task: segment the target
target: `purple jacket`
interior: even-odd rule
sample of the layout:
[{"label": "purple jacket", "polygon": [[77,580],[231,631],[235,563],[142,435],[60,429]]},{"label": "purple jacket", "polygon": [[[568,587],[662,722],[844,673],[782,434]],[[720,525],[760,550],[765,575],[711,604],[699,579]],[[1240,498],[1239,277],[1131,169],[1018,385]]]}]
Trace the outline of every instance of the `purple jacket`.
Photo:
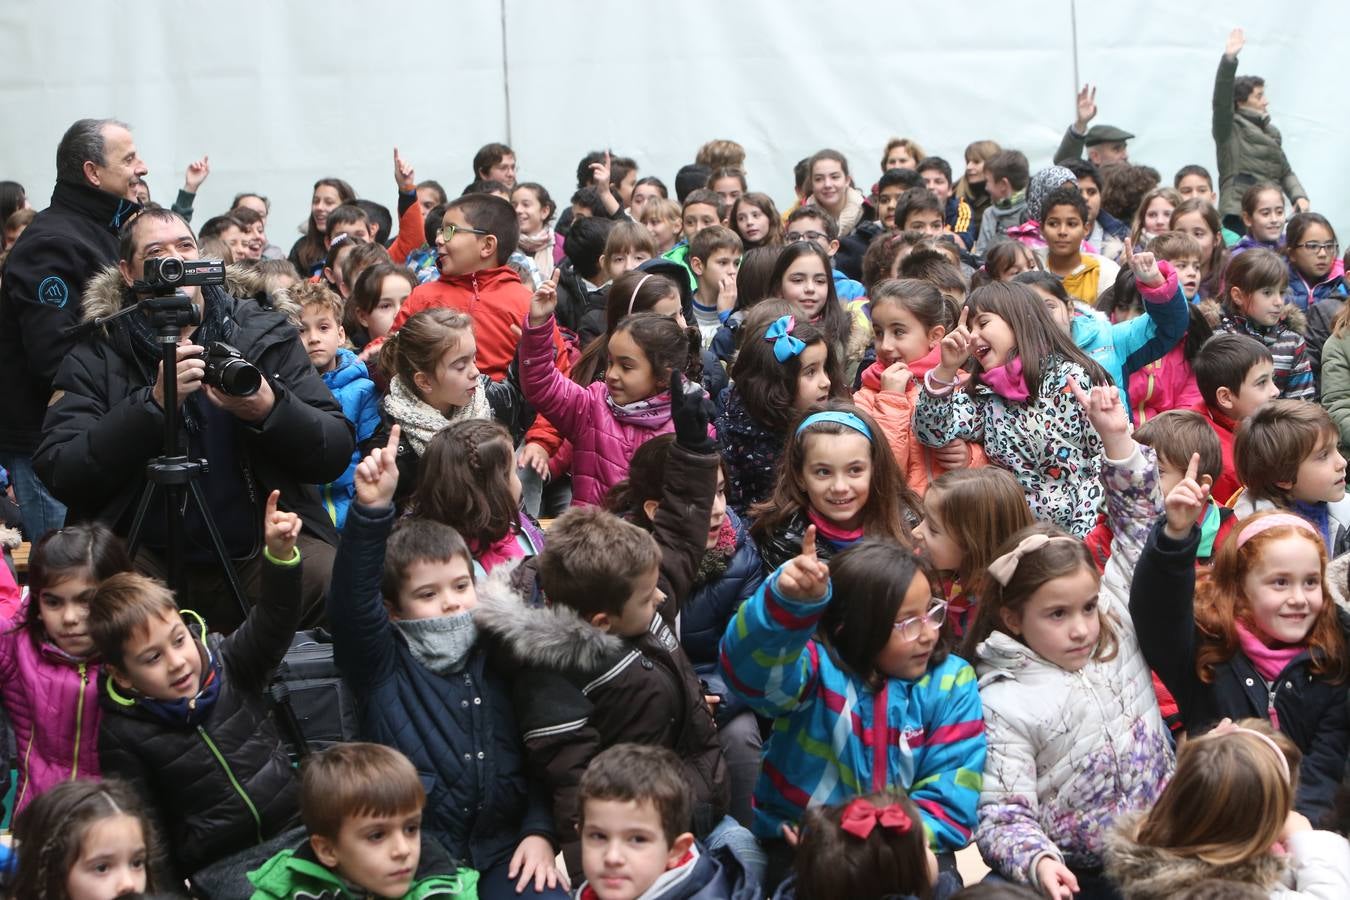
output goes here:
[{"label": "purple jacket", "polygon": [[0,624],[0,696],[12,724],[16,741],[18,778],[14,813],[22,811],[35,797],[60,782],[76,778],[97,779],[101,774],[97,750],[101,713],[97,696],[99,664],[70,657],[47,641],[37,648],[21,623],[25,614],[22,610],[15,619]]},{"label": "purple jacket", "polygon": [[673,431],[668,393],[652,398],[652,408],[641,414],[617,418],[608,401],[608,389],[602,381],[583,387],[570,380],[554,364],[553,319],[538,327],[531,327],[526,317],[518,351],[521,384],[526,400],[573,444],[573,505],[601,505],[609,489],[627,476],[630,459],[637,448],[653,437]]}]

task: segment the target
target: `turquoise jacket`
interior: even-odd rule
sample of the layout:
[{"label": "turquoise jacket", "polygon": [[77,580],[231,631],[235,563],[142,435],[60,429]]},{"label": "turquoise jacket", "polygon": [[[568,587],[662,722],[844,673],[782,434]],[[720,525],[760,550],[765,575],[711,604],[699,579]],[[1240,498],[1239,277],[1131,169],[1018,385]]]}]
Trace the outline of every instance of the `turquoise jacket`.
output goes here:
[{"label": "turquoise jacket", "polygon": [[[916,680],[888,679],[878,690],[846,671],[815,636],[816,625],[831,601],[831,588],[820,602],[799,602],[782,597],[777,588],[781,566],[730,621],[720,646],[720,666],[729,686],[757,712],[774,720],[755,791],[754,833],[762,839],[781,839],[781,824],[799,824],[806,807],[833,804],[888,786],[903,787],[921,811],[931,847],[938,851],[955,850],[968,845],[974,826],[986,755],[983,714],[974,671],[966,661],[952,654]],[[876,767],[884,753],[884,773]]]}]

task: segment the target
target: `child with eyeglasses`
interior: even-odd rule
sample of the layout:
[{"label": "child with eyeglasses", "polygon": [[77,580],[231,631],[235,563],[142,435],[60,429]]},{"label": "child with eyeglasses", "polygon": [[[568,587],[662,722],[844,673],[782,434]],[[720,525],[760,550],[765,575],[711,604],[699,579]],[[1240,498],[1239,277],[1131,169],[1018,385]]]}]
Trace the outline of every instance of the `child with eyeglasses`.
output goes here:
[{"label": "child with eyeglasses", "polygon": [[721,644],[721,667],[729,687],[761,715],[775,720],[755,792],[753,829],[769,857],[769,889],[786,874],[807,805],[835,804],[890,788],[903,788],[918,808],[929,843],[944,868],[952,867],[952,852],[969,843],[986,753],[983,711],[970,664],[949,652],[946,601],[935,595],[937,585],[926,564],[912,552],[886,539],[863,539],[824,563],[817,557],[815,524],[808,526],[798,555],[781,565],[731,619]]},{"label": "child with eyeglasses", "polygon": [[1291,217],[1286,227],[1286,242],[1283,251],[1288,261],[1289,283],[1285,293],[1285,302],[1306,311],[1324,300],[1334,297],[1337,310],[1348,291],[1343,281],[1344,265],[1338,256],[1339,246],[1336,235],[1329,221],[1322,214],[1306,212]]}]

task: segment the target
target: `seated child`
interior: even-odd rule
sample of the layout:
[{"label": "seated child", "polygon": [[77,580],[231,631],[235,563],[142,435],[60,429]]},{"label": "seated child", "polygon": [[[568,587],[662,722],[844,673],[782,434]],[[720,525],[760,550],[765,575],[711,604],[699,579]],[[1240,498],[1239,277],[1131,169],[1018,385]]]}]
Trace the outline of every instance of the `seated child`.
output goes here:
[{"label": "seated child", "polygon": [[478,894],[482,897],[508,896],[518,881],[533,880],[532,896],[560,897],[553,831],[543,792],[526,774],[508,681],[489,664],[488,654],[478,641],[472,613],[478,599],[471,558],[461,536],[442,523],[412,517],[395,530],[394,494],[399,481],[395,459],[400,435],[395,427],[386,446],[376,449],[357,467],[356,496],[334,564],[335,580],[327,598],[336,664],[359,700],[359,731],[364,738],[394,747],[409,757],[427,789],[424,827],[452,856],[479,872]]},{"label": "seated child", "polygon": [[391,263],[377,263],[361,273],[354,283],[352,293],[346,305],[343,323],[347,335],[363,361],[375,353],[364,353],[365,346],[374,340],[387,336],[402,305],[418,282],[410,269]]},{"label": "seated child", "polygon": [[949,163],[940,157],[927,157],[918,163],[917,171],[922,178],[927,189],[933,193],[943,205],[946,231],[953,234],[962,249],[969,250],[978,236],[979,221],[973,216],[971,207],[966,201],[953,193],[952,169]]},{"label": "seated child", "polygon": [[626,742],[609,748],[592,759],[579,783],[577,819],[581,843],[581,870],[585,878],[576,896],[582,900],[684,900],[688,898],[720,898],[744,900],[759,896],[757,880],[728,846],[711,851],[698,843],[692,832],[694,817],[679,758],[669,749]]},{"label": "seated child", "polygon": [[697,567],[705,555],[718,466],[700,414],[676,431],[678,452],[668,461],[666,480],[671,489],[657,508],[652,534],[598,508],[571,509],[553,523],[545,550],[538,556],[538,581],[549,607],[536,609],[510,590],[484,591],[476,617],[477,625],[499,642],[517,668],[515,699],[530,765],[545,778],[553,800],[554,819],[570,871],[577,871],[580,848],[575,837],[577,787],[586,764],[602,749],[627,741],[665,747],[679,754],[687,790],[692,793],[695,836],[707,837],[724,817],[728,801],[726,767],[704,692],[673,631],[681,600],[689,596]]},{"label": "seated child", "polygon": [[656,244],[649,231],[643,226],[635,222],[625,220],[616,223],[610,228],[606,238],[604,251],[600,258],[600,277],[606,285],[627,272],[637,268],[640,264],[656,256]]},{"label": "seated child", "polygon": [[[1065,290],[1071,297],[1088,304],[1095,304],[1100,295],[1115,283],[1120,266],[1108,258],[1083,251],[1082,247],[1088,233],[1088,206],[1076,187],[1067,183],[1055,189],[1044,199],[1040,231],[1046,247],[1038,251],[1047,270],[1061,279]],[[1128,248],[1125,254],[1126,260],[1130,255]]]},{"label": "seated child", "polygon": [[1028,159],[1018,150],[1002,150],[985,162],[986,187],[991,203],[983,214],[978,238],[972,252],[977,256],[982,256],[995,245],[1005,240],[1007,230],[1024,223],[1028,218],[1026,191],[1030,177]]},{"label": "seated child", "polygon": [[126,779],[150,802],[161,834],[166,836],[171,864],[179,878],[188,877],[209,889],[213,897],[248,896],[247,872],[299,838],[297,788],[289,756],[271,716],[266,694],[273,672],[290,645],[301,618],[301,559],[295,544],[302,524],[296,514],[277,511],[279,492],[273,490],[266,502],[261,598],[231,636],[207,635],[201,617],[179,611],[171,591],[158,581],[133,573],[117,574],[100,583],[90,602],[88,630],[105,664],[101,687],[103,714],[98,746],[103,773]]},{"label": "seated child", "polygon": [[1291,399],[1313,399],[1315,395],[1314,377],[1304,338],[1300,332],[1304,321],[1303,313],[1296,309],[1286,309],[1283,296],[1287,283],[1288,270],[1284,260],[1273,251],[1257,246],[1232,259],[1225,272],[1223,283],[1224,297],[1224,314],[1218,330],[1250,335],[1268,346],[1273,359],[1273,379],[1281,397]]},{"label": "seated child", "polygon": [[736,298],[736,279],[743,242],[733,230],[720,226],[714,226],[702,230],[690,241],[688,262],[697,284],[692,306],[694,322],[700,333],[702,349],[708,349],[724,319],[734,309]]},{"label": "seated child", "polygon": [[1350,503],[1346,503],[1346,460],[1338,450],[1339,433],[1326,410],[1316,404],[1276,399],[1264,405],[1238,427],[1233,447],[1237,471],[1244,487],[1233,508],[1240,519],[1260,511],[1278,508],[1294,511],[1314,524],[1323,538],[1329,560],[1350,549]]},{"label": "seated child", "polygon": [[903,231],[914,231],[935,237],[944,234],[945,225],[943,204],[936,195],[924,187],[916,187],[905,191],[899,199],[895,212],[895,220],[898,228]]},{"label": "seated child", "polygon": [[701,188],[692,191],[683,199],[681,213],[682,239],[670,249],[661,255],[665,258],[680,263],[688,270],[691,289],[697,289],[696,277],[689,265],[688,257],[690,242],[697,233],[705,228],[722,224],[728,211],[717,193],[706,188]]},{"label": "seated child", "polygon": [[1246,335],[1221,333],[1213,335],[1202,347],[1192,363],[1202,400],[1192,409],[1205,418],[1221,443],[1222,473],[1215,478],[1212,488],[1212,498],[1225,507],[1241,487],[1233,455],[1234,435],[1240,424],[1267,402],[1280,396],[1273,380],[1273,362],[1270,351],[1264,344]]},{"label": "seated child", "polygon": [[345,303],[324,285],[307,283],[290,289],[291,298],[301,309],[301,337],[311,361],[342,408],[344,415],[354,427],[358,446],[346,471],[334,482],[320,486],[320,495],[326,510],[336,526],[341,529],[354,492],[354,472],[361,455],[360,445],[372,437],[380,424],[379,400],[374,382],[369,376],[364,362],[359,361],[353,351],[345,347],[346,336],[342,323]]},{"label": "seated child", "polygon": [[311,898],[435,898],[473,900],[479,873],[458,866],[421,827],[426,796],[417,769],[401,752],[379,744],[345,742],[306,759],[302,768],[299,804],[308,838],[296,848],[283,850],[248,875],[255,888],[252,900],[307,900]]},{"label": "seated child", "polygon": [[649,230],[656,245],[658,255],[665,256],[673,250],[681,239],[683,225],[680,204],[665,197],[657,197],[647,201],[644,205],[639,217],[640,223]]},{"label": "seated child", "polygon": [[[821,247],[833,262],[839,250],[839,226],[835,219],[820,207],[803,206],[789,214],[786,221],[785,242],[789,244],[804,240],[810,241]],[[847,276],[831,263],[831,275],[839,302],[845,303],[865,296],[865,290],[859,282]]]}]

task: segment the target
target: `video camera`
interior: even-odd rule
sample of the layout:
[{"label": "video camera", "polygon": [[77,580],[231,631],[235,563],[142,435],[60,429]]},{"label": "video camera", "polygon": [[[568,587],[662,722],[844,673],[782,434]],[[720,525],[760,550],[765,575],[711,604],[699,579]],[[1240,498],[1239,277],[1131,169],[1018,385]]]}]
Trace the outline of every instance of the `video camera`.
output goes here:
[{"label": "video camera", "polygon": [[225,266],[222,260],[216,259],[186,260],[176,257],[153,257],[145,260],[142,283],[154,293],[186,287],[210,285],[225,285]]}]

